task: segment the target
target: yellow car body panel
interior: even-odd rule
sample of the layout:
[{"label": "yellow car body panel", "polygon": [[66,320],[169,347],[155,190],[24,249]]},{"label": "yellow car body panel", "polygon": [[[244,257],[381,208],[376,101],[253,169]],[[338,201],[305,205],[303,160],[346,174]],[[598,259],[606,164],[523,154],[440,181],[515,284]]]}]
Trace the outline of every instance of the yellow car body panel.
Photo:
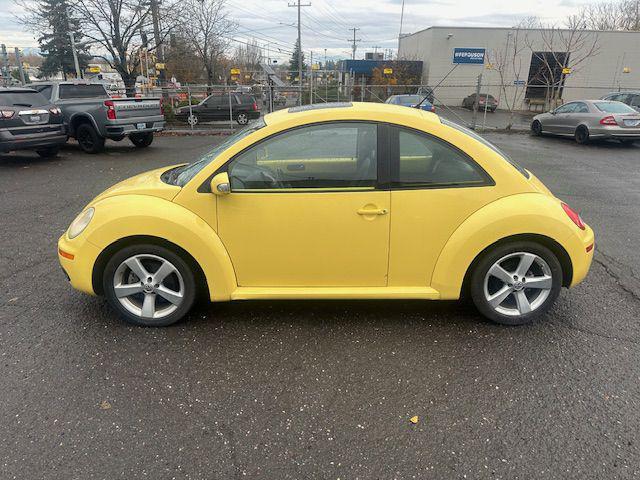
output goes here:
[{"label": "yellow car body panel", "polygon": [[[96,212],[88,227],[77,237],[71,240],[66,232],[59,241],[59,249],[74,256],[73,260],[60,256],[61,264],[77,289],[94,294],[91,280],[98,255],[111,245],[127,237],[150,236],[169,241],[188,252],[200,266],[206,278],[212,301],[253,298],[393,298],[458,299],[464,277],[474,259],[487,247],[506,237],[525,234],[546,236],[562,246],[572,261],[571,286],[580,282],[588,271],[593,253],[584,250],[594,242],[592,229],[580,230],[563,211],[558,201],[533,174],[528,180],[492,148],[441,122],[436,115],[416,109],[386,105],[354,103],[352,107],[318,109],[292,113],[281,111],[264,116],[265,126],[230,146],[181,188],[164,183],[160,176],[168,167],[133,177],[104,192],[89,204]],[[493,185],[475,187],[392,190],[349,188],[334,191],[259,192],[218,195],[201,191],[221,166],[244,149],[276,133],[306,124],[344,120],[360,120],[395,124],[432,134],[458,147],[477,162],[494,181]]]}]

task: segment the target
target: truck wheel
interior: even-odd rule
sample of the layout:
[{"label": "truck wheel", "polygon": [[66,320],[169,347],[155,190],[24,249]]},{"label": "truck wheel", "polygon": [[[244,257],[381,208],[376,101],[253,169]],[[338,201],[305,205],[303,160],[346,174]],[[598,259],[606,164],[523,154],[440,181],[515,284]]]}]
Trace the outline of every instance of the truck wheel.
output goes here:
[{"label": "truck wheel", "polygon": [[61,146],[51,146],[53,147],[49,147],[36,150],[36,153],[41,157],[46,158],[55,157],[59,153],[60,147]]},{"label": "truck wheel", "polygon": [[136,148],[145,148],[149,146],[153,141],[154,136],[153,132],[145,132],[147,133],[131,134],[129,137],[130,140]]},{"label": "truck wheel", "polygon": [[105,139],[99,135],[91,124],[83,123],[76,130],[76,138],[81,149],[85,152],[91,154],[99,153],[104,149]]}]

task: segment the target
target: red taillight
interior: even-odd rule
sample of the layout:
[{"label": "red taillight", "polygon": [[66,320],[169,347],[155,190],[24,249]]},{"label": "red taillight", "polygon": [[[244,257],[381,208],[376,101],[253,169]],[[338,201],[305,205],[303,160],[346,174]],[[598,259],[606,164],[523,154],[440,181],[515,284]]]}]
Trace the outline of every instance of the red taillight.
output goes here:
[{"label": "red taillight", "polygon": [[114,102],[110,100],[106,100],[108,101],[104,101],[104,104],[107,108],[107,118],[110,120],[115,120],[116,118],[116,113],[115,109]]},{"label": "red taillight", "polygon": [[602,125],[618,125],[618,124],[614,117],[610,115],[601,119],[599,123]]},{"label": "red taillight", "polygon": [[432,105],[430,111],[434,113],[435,113],[436,109],[435,111],[435,106]]},{"label": "red taillight", "polygon": [[258,110],[258,106],[256,102],[254,102],[252,106],[253,110],[256,111]]},{"label": "red taillight", "polygon": [[579,214],[566,204],[565,203],[561,203],[561,205],[565,212],[573,222],[577,226],[582,230],[586,230],[586,226]]},{"label": "red taillight", "polygon": [[13,117],[15,113],[15,111],[11,110],[0,110],[0,118],[3,118],[8,119]]}]

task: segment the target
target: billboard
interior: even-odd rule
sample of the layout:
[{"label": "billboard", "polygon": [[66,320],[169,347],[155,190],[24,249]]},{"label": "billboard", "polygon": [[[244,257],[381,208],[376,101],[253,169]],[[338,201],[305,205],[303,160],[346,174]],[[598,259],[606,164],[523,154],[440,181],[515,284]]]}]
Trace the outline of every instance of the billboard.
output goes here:
[{"label": "billboard", "polygon": [[453,64],[484,64],[485,56],[485,48],[454,48],[453,57]]}]

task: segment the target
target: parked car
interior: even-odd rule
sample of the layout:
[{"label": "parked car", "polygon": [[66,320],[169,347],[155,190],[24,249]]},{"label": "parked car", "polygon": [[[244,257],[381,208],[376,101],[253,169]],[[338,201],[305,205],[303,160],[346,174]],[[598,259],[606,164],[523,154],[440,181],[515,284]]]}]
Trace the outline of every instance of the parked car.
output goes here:
[{"label": "parked car", "polygon": [[574,137],[577,143],[583,144],[587,143],[592,139],[615,139],[628,144],[640,139],[640,114],[628,105],[617,101],[597,100],[583,100],[566,103],[552,111],[535,116],[530,127],[533,134],[539,136],[547,133],[557,135]]},{"label": "parked car", "polygon": [[[495,112],[498,106],[498,102],[492,95],[484,93],[480,93],[478,100],[478,109],[484,111],[485,107],[488,112]],[[462,104],[463,108],[467,108],[473,110],[476,100],[476,94],[472,92],[472,94],[463,99]]]},{"label": "parked car", "polygon": [[480,312],[495,322],[512,325],[528,323],[550,309],[562,288],[576,285],[585,278],[593,258],[594,234],[575,211],[553,195],[532,173],[522,168],[477,134],[446,120],[416,109],[367,102],[307,105],[274,112],[235,133],[192,164],[165,167],[133,177],[103,192],[86,206],[58,241],[58,258],[73,287],[88,293],[104,295],[114,310],[130,323],[148,326],[170,325],[185,316],[201,293],[210,300],[367,298],[453,300],[468,292]]},{"label": "parked car", "polygon": [[399,105],[409,107],[416,107],[419,103],[421,109],[426,111],[435,112],[435,108],[434,105],[422,96],[414,94],[407,94],[403,95],[393,95],[388,98],[384,103],[395,105]]},{"label": "parked car", "polygon": [[17,150],[33,150],[42,157],[49,157],[57,155],[61,145],[67,141],[67,135],[61,110],[42,95],[33,89],[16,87],[0,87],[0,153],[5,153]]},{"label": "parked car", "polygon": [[175,114],[176,119],[187,122],[193,125],[203,122],[218,120],[230,120],[231,118],[241,125],[246,125],[252,119],[256,119],[260,117],[260,109],[256,100],[252,95],[236,93],[229,94],[222,94],[211,95],[198,104],[190,107],[186,106],[176,109]]},{"label": "parked car", "polygon": [[640,91],[629,91],[625,92],[613,92],[601,98],[604,100],[614,101],[618,101],[627,104],[635,110],[640,112]]},{"label": "parked car", "polygon": [[105,88],[104,84],[82,81],[47,81],[34,83],[32,87],[41,93],[61,109],[71,137],[76,138],[80,147],[87,153],[96,153],[103,150],[106,139],[120,141],[127,137],[138,148],[146,148],[152,143],[154,134],[164,129],[165,121],[160,98],[111,98]]}]

